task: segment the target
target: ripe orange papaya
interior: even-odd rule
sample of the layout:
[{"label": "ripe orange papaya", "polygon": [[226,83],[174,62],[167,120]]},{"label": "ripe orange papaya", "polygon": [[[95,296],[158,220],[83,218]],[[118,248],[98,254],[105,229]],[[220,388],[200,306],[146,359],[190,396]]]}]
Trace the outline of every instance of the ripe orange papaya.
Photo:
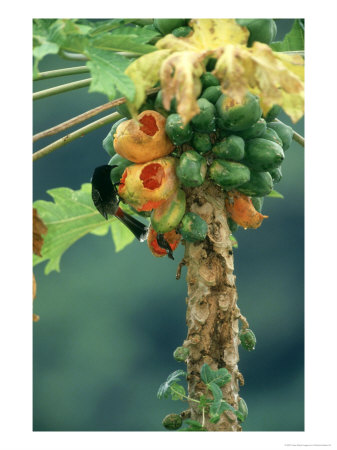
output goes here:
[{"label": "ripe orange papaya", "polygon": [[174,146],[168,137],[165,131],[166,118],[156,111],[152,110],[145,110],[137,116],[137,120],[133,119],[127,120],[123,122],[118,126],[114,135],[114,148],[116,152],[123,157],[135,163],[144,163],[167,155],[173,151]]}]

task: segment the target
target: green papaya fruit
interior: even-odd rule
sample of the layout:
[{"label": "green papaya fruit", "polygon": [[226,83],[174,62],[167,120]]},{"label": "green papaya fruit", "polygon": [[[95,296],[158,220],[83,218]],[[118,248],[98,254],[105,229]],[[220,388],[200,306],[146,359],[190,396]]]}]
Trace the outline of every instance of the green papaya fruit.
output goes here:
[{"label": "green papaya fruit", "polygon": [[199,215],[192,212],[187,212],[184,216],[181,222],[180,226],[178,230],[181,234],[183,239],[189,242],[196,242],[204,240],[207,236],[208,226],[207,224]]},{"label": "green papaya fruit", "polygon": [[173,195],[173,196],[160,206],[152,211],[151,216],[151,224],[154,230],[158,233],[165,233],[171,231],[177,227],[185,213],[186,203],[186,194],[182,189],[178,189]]},{"label": "green papaya fruit", "polygon": [[207,164],[206,159],[194,150],[184,151],[181,156],[176,167],[176,174],[183,186],[189,187],[193,187],[200,186],[204,181],[206,176],[207,168]]},{"label": "green papaya fruit", "polygon": [[169,414],[163,419],[162,423],[165,428],[169,430],[175,430],[179,429],[182,425],[183,421],[180,415],[176,414]]},{"label": "green papaya fruit", "polygon": [[162,19],[154,19],[153,23],[157,30],[164,35],[171,33],[172,31],[173,30],[179,27],[185,26],[186,24],[187,19],[170,19],[164,18]]},{"label": "green papaya fruit", "polygon": [[183,124],[181,116],[175,113],[169,115],[166,120],[165,129],[166,133],[171,141],[176,145],[181,145],[191,140],[193,136],[193,130],[189,122],[185,125]]},{"label": "green papaya fruit", "polygon": [[188,357],[190,352],[188,347],[180,346],[176,348],[173,354],[174,359],[179,362],[185,362]]},{"label": "green papaya fruit", "polygon": [[282,174],[281,167],[277,167],[277,168],[270,170],[269,172],[272,177],[274,183],[276,183],[280,182],[282,178]]},{"label": "green papaya fruit", "polygon": [[[124,103],[117,106],[116,107],[116,111],[121,115],[129,119],[133,118],[132,117],[132,116],[126,104],[127,103]],[[119,96],[122,97],[122,95]]]},{"label": "green papaya fruit", "polygon": [[264,202],[264,197],[252,197],[251,200],[254,207],[256,211],[260,212],[261,214],[263,204]]},{"label": "green papaya fruit", "polygon": [[163,104],[162,95],[162,90],[159,90],[157,94],[154,103],[154,109],[165,117],[166,117],[170,114],[176,113],[176,100],[174,97],[171,101],[170,106],[170,110],[168,111],[164,108]]},{"label": "green papaya fruit", "polygon": [[102,142],[102,145],[104,149],[111,157],[116,153],[114,147],[113,143],[114,139],[114,135],[116,131],[119,124],[123,122],[128,118],[124,117],[113,124],[107,136],[106,136]]},{"label": "green papaya fruit", "polygon": [[126,167],[127,167],[133,164],[134,163],[124,158],[118,154],[115,154],[110,160],[108,164],[111,165],[115,165],[118,167],[114,167],[111,171],[110,177],[113,184],[118,184]]},{"label": "green papaya fruit", "polygon": [[204,89],[200,98],[204,98],[210,102],[211,103],[215,105],[218,99],[222,93],[221,91],[221,87],[219,86],[210,86],[205,89]]},{"label": "green papaya fruit", "polygon": [[219,116],[222,120],[225,128],[234,131],[241,131],[247,129],[260,119],[262,112],[258,97],[248,92],[243,103],[244,104],[236,104],[234,101],[224,94],[220,96],[216,103],[216,108]]},{"label": "green papaya fruit", "polygon": [[255,335],[251,329],[241,329],[239,333],[239,337],[242,347],[247,350],[250,351],[254,350],[256,345],[256,339]]},{"label": "green papaya fruit", "polygon": [[150,110],[154,110],[154,100],[148,98],[145,103],[142,104],[138,111],[139,114],[144,111]]},{"label": "green papaya fruit", "polygon": [[201,76],[200,78],[202,83],[202,86],[203,90],[211,86],[219,86],[220,84],[220,82],[218,78],[211,73],[209,72],[204,72]]},{"label": "green papaya fruit", "polygon": [[258,137],[260,138],[270,140],[277,143],[277,144],[281,146],[283,145],[282,141],[276,132],[276,131],[271,128],[269,128],[267,127],[263,134]]},{"label": "green papaya fruit", "polygon": [[244,26],[248,29],[250,34],[248,41],[248,46],[251,47],[255,41],[258,41],[269,45],[274,40],[277,33],[277,27],[275,21],[272,19],[239,19],[235,20],[242,26]]},{"label": "green papaya fruit", "polygon": [[272,121],[278,116],[281,111],[281,106],[280,106],[276,104],[272,106],[272,107],[264,117],[267,122],[271,122]]},{"label": "green papaya fruit", "polygon": [[269,122],[266,127],[273,129],[278,135],[282,141],[283,145],[282,146],[284,151],[285,151],[290,147],[293,137],[294,132],[292,128],[292,127],[280,122]]},{"label": "green papaya fruit", "polygon": [[248,196],[255,197],[263,197],[267,195],[272,191],[273,187],[273,181],[271,176],[269,172],[258,172],[250,171],[250,180],[243,184],[238,187],[237,190]]},{"label": "green papaya fruit", "polygon": [[211,71],[214,70],[215,66],[217,62],[217,59],[212,57],[210,57],[207,61],[206,65],[206,69],[207,71]]},{"label": "green papaya fruit", "polygon": [[201,154],[209,152],[212,148],[212,145],[210,135],[206,133],[203,133],[195,132],[193,136],[192,142],[192,146],[197,152]]},{"label": "green papaya fruit", "polygon": [[224,189],[229,190],[236,188],[241,185],[249,181],[250,177],[250,170],[244,165],[237,162],[228,161],[220,159],[215,159],[209,168],[209,174],[210,178],[214,181],[214,183],[220,186]]},{"label": "green papaya fruit", "polygon": [[192,127],[195,131],[209,133],[215,131],[215,106],[210,102],[204,98],[200,98],[196,101],[201,111],[197,115],[192,118],[191,123]]},{"label": "green papaya fruit", "polygon": [[219,142],[213,146],[212,151],[217,158],[221,158],[235,161],[239,161],[243,159],[245,154],[245,141],[240,137],[235,135],[231,135],[226,137]]},{"label": "green papaya fruit", "polygon": [[284,158],[284,153],[282,147],[278,144],[272,141],[266,139],[258,138],[250,140],[246,143],[244,163],[252,170],[260,172],[268,171],[277,167],[280,166]]},{"label": "green papaya fruit", "polygon": [[264,133],[267,127],[267,126],[266,122],[264,118],[260,118],[260,119],[247,129],[240,131],[236,133],[245,140],[249,140],[254,138],[259,137]]},{"label": "green papaya fruit", "polygon": [[243,398],[240,398],[238,405],[238,409],[241,414],[242,414],[242,420],[238,419],[242,422],[245,421],[248,415],[248,408],[246,403]]},{"label": "green papaya fruit", "polygon": [[180,27],[173,29],[171,33],[176,37],[185,37],[189,35],[193,30],[191,27],[187,26],[180,26]]}]

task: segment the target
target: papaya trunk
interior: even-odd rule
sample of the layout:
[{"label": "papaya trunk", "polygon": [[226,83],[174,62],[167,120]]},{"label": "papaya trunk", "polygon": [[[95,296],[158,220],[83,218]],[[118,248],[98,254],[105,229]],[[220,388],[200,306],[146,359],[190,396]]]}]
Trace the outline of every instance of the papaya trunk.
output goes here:
[{"label": "papaya trunk", "polygon": [[[200,378],[200,369],[205,362],[214,370],[224,367],[231,373],[231,381],[222,388],[224,400],[237,409],[239,398],[239,381],[243,383],[242,375],[238,371],[237,365],[239,358],[238,347],[239,343],[238,332],[238,319],[240,312],[237,306],[237,294],[235,282],[232,245],[224,205],[224,192],[212,184],[205,183],[200,187],[187,190],[187,204],[188,210],[200,215],[208,224],[208,235],[204,241],[196,243],[186,243],[184,261],[187,266],[187,281],[188,289],[186,321],[188,328],[187,340],[183,344],[188,347],[190,352],[187,362],[187,375],[189,396],[197,400],[205,393],[210,399],[212,396]],[[207,412],[200,411],[196,402],[190,401],[191,418],[200,422],[208,431],[242,431],[235,415],[230,410],[223,413],[218,423],[210,423]]]}]

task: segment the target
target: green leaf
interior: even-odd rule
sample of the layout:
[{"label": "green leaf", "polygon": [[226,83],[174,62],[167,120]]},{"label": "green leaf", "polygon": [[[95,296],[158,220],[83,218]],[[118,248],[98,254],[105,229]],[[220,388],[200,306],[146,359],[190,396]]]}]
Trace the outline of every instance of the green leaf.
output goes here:
[{"label": "green leaf", "polygon": [[232,241],[232,247],[237,248],[238,248],[238,242],[236,238],[232,235],[229,236],[231,241]]},{"label": "green leaf", "polygon": [[228,403],[223,400],[219,400],[221,401],[215,401],[211,404],[210,409],[210,417],[211,417],[210,421],[214,423],[218,422],[222,413],[229,410],[233,412],[233,413],[237,415],[240,414],[241,416],[241,413],[237,411]]},{"label": "green leaf", "polygon": [[90,26],[78,24],[74,23],[77,21],[70,19],[60,19],[54,22],[50,28],[48,36],[48,40],[57,43],[62,49],[73,52],[77,52],[82,53],[87,45],[88,41],[88,37],[86,35],[90,32],[91,28]]},{"label": "green leaf", "polygon": [[183,422],[188,425],[190,426],[187,428],[183,428],[176,431],[207,431],[202,425],[202,424],[197,421],[191,419],[187,419]]},{"label": "green leaf", "polygon": [[158,388],[157,396],[159,399],[166,398],[170,395],[171,388],[170,388],[172,384],[180,381],[180,377],[182,376],[186,376],[186,372],[182,370],[177,370],[169,375],[166,381],[160,385],[159,390]]},{"label": "green leaf", "polygon": [[293,24],[292,28],[289,33],[286,34],[283,41],[275,42],[271,44],[271,48],[275,51],[281,52],[282,51],[299,51],[304,50],[304,30],[303,26],[300,21],[301,20],[296,19]]},{"label": "green leaf", "polygon": [[35,46],[33,50],[34,61],[33,72],[33,77],[37,76],[39,71],[38,70],[38,66],[39,62],[43,59],[43,57],[49,54],[56,54],[59,52],[59,48],[58,44],[47,41],[44,41],[41,45]]},{"label": "green leaf", "polygon": [[208,404],[213,402],[214,401],[208,398],[204,395],[202,395],[199,400],[199,404],[198,406],[199,410],[201,410],[207,406],[208,406]]},{"label": "green leaf", "polygon": [[42,249],[42,258],[34,254],[34,265],[38,264],[44,261],[48,261],[44,271],[47,274],[54,270],[59,272],[60,268],[60,261],[63,254],[71,245],[86,234],[94,232],[98,235],[103,235],[107,232],[105,227],[113,225],[115,231],[114,240],[119,236],[118,247],[115,240],[116,249],[120,250],[131,242],[130,237],[123,232],[117,233],[117,227],[124,228],[126,227],[113,216],[107,221],[98,213],[92,201],[91,194],[91,184],[87,183],[82,185],[80,190],[75,191],[68,188],[57,188],[47,191],[54,201],[37,200],[33,205],[37,210],[39,215],[49,230],[44,237],[44,243]]},{"label": "green leaf", "polygon": [[174,382],[170,387],[170,391],[172,400],[183,400],[186,394],[185,390],[183,386],[178,384],[179,383]]},{"label": "green leaf", "polygon": [[221,388],[214,382],[212,382],[208,385],[213,395],[214,401],[211,403],[217,402],[221,402],[222,398],[223,398],[223,394]]},{"label": "green leaf", "polygon": [[110,100],[114,99],[116,95],[116,90],[118,90],[122,95],[131,100],[135,95],[135,87],[132,81],[124,72],[130,63],[130,62],[125,56],[114,54],[113,52],[104,50],[89,46],[85,51],[85,54],[91,59],[86,64],[91,71],[92,81],[90,85],[89,92],[100,92],[107,95]]},{"label": "green leaf", "polygon": [[135,237],[131,231],[126,227],[124,225],[120,226],[121,224],[118,220],[111,223],[111,228],[112,238],[114,242],[115,248],[116,253],[121,251],[135,239]]},{"label": "green leaf", "polygon": [[185,420],[185,423],[189,425],[189,427],[187,428],[182,428],[176,431],[207,431],[199,422],[189,419]]},{"label": "green leaf", "polygon": [[135,53],[142,55],[157,50],[155,46],[147,44],[146,43],[158,34],[150,30],[139,27],[129,27],[120,27],[112,30],[108,33],[99,36],[92,40],[92,45],[103,50],[116,51],[114,52],[123,51]]},{"label": "green leaf", "polygon": [[283,199],[285,197],[282,194],[275,190],[273,190],[266,196],[268,197],[275,198],[279,198]]},{"label": "green leaf", "polygon": [[211,382],[212,382],[221,387],[227,383],[231,380],[231,376],[230,374],[226,368],[221,368],[217,370],[212,370],[209,365],[205,363],[202,367],[200,373],[202,381],[208,386],[209,386]]},{"label": "green leaf", "polygon": [[92,29],[89,34],[90,37],[94,37],[102,33],[110,31],[115,28],[117,28],[121,25],[127,24],[132,20],[130,19],[113,19],[109,20],[101,21],[97,24],[93,24]]}]

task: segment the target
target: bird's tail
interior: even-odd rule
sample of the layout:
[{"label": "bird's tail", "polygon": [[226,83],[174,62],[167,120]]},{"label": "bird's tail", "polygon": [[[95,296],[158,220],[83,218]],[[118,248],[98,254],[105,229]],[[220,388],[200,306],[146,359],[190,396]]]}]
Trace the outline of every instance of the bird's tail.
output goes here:
[{"label": "bird's tail", "polygon": [[144,224],[127,213],[125,212],[120,208],[119,207],[115,214],[116,217],[129,229],[140,242],[142,242],[146,240],[148,235],[148,226]]}]

